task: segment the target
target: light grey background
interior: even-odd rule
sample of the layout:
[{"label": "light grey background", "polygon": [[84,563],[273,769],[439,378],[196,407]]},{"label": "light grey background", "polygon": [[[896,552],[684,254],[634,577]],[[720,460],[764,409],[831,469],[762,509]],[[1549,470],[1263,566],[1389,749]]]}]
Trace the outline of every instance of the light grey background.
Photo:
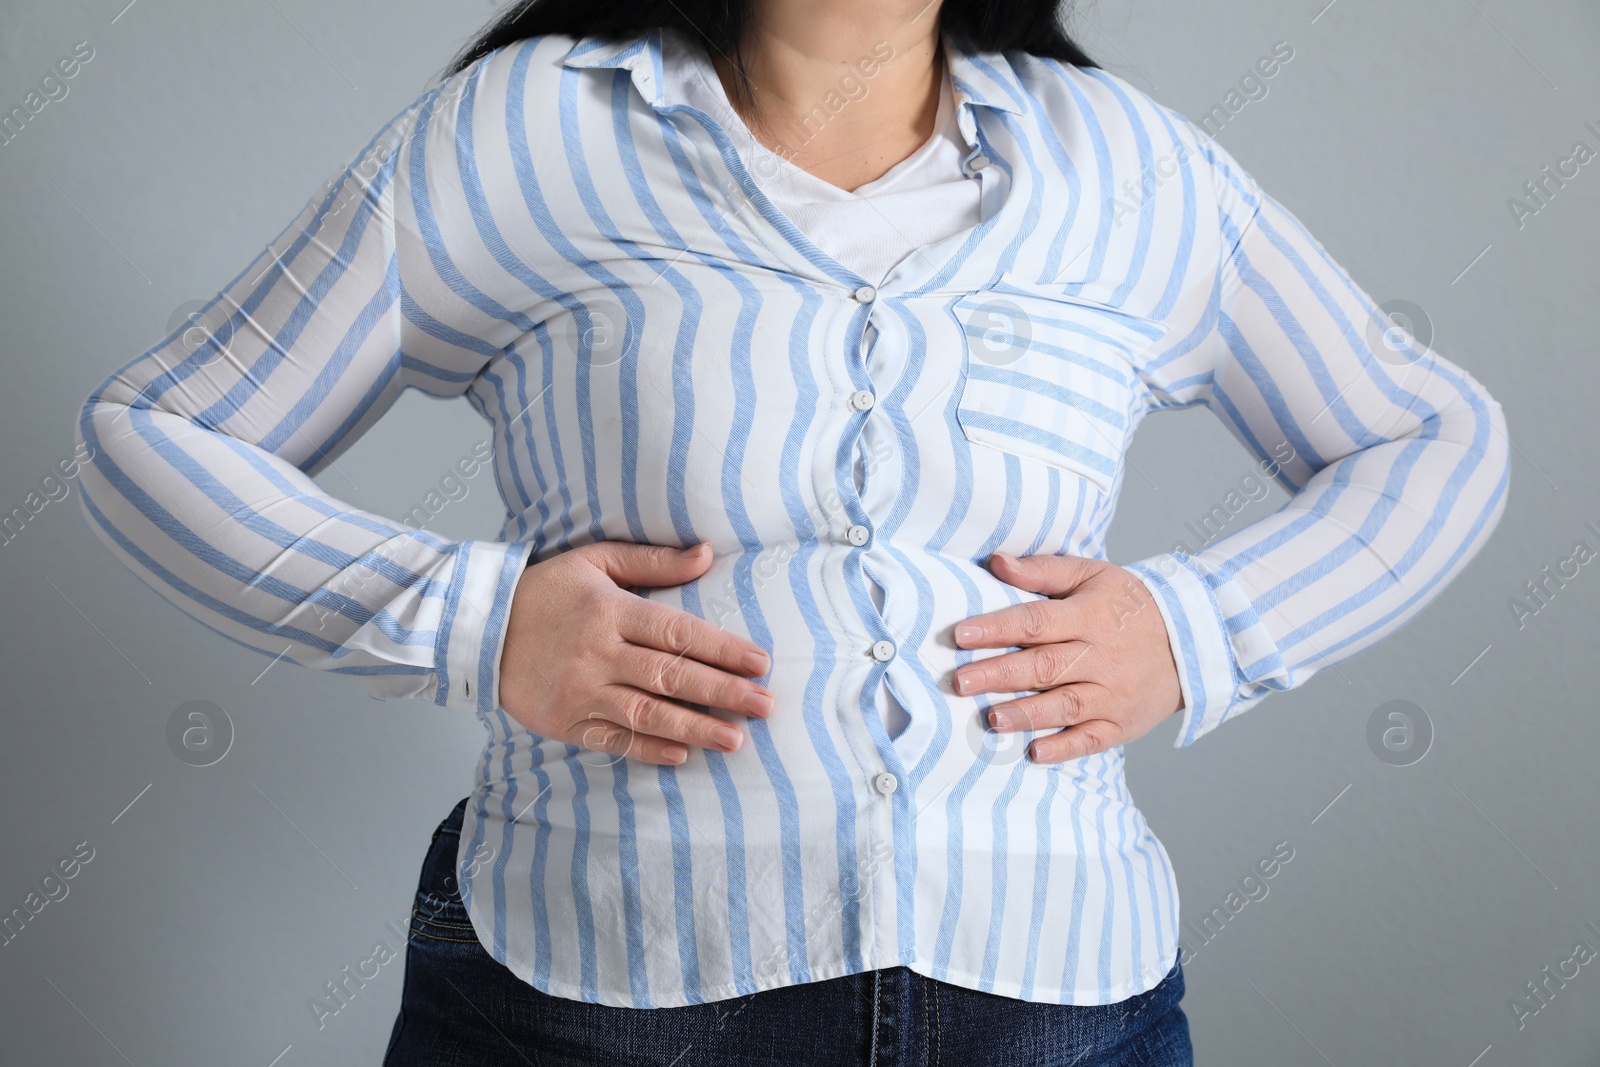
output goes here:
[{"label": "light grey background", "polygon": [[[1506,202],[1581,139],[1600,151],[1600,9],[1590,0],[1548,0],[1533,10],[1508,0],[1106,2],[1079,13],[1079,39],[1108,68],[1197,120],[1282,39],[1296,54],[1219,137],[1377,300],[1410,299],[1428,311],[1438,349],[1473,372],[1504,405],[1516,450],[1510,502],[1496,536],[1463,576],[1399,635],[1179,752],[1171,723],[1129,750],[1133,792],[1176,862],[1186,917],[1212,909],[1281,840],[1295,856],[1207,945],[1190,932],[1187,1007],[1201,1064],[1591,1065],[1600,1060],[1600,959],[1587,965],[1520,1028],[1510,1001],[1583,942],[1600,952],[1600,818],[1594,802],[1600,731],[1593,694],[1600,560],[1589,564],[1520,629],[1507,601],[1582,541],[1600,551],[1594,400],[1600,159],[1589,164],[1519,230]],[[424,704],[373,702],[334,679],[275,665],[200,628],[145,587],[98,544],[73,499],[51,503],[0,551],[4,612],[0,913],[10,912],[81,841],[95,856],[0,954],[0,1059],[9,1064],[376,1064],[400,998],[398,959],[320,1030],[307,1001],[382,941],[395,949],[432,827],[467,790],[482,735],[473,719]],[[483,0],[261,0],[0,2],[0,112],[10,110],[80,40],[96,55],[0,157],[0,311],[6,387],[0,400],[0,513],[19,505],[71,448],[72,423],[89,388],[164,335],[175,308],[215,293],[291,219],[320,183],[417,95],[494,7]],[[1253,468],[1250,459],[1204,411],[1153,419],[1139,437],[1110,550],[1122,562],[1166,548]],[[410,395],[320,481],[353,504],[396,515],[410,508],[482,434],[470,408]],[[213,700],[233,722],[232,749],[212,767],[186,766],[167,744],[168,717],[188,700]],[[1368,718],[1391,699],[1419,705],[1436,735],[1420,763],[1391,767],[1368,746]],[[450,536],[492,536],[501,507],[487,473],[433,525]]]}]

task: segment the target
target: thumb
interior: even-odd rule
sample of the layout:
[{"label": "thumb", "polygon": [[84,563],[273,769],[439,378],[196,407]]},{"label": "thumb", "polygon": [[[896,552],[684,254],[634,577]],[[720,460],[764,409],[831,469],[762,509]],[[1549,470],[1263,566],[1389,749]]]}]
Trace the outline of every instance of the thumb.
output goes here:
[{"label": "thumb", "polygon": [[1046,554],[1019,558],[1002,552],[995,552],[990,557],[989,563],[992,573],[1006,583],[1015,587],[1055,597],[1063,596],[1072,592],[1096,572],[1095,562],[1084,557]]},{"label": "thumb", "polygon": [[703,575],[709,567],[714,555],[709,544],[702,542],[684,549],[669,546],[647,545],[616,541],[594,543],[585,554],[590,561],[621,587],[661,587],[682,585]]}]

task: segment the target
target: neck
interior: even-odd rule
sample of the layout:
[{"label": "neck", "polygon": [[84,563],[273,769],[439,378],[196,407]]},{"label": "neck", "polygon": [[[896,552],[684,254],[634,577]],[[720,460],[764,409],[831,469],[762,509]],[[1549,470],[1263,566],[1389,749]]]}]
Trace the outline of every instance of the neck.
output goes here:
[{"label": "neck", "polygon": [[728,56],[712,57],[718,73],[748,128],[765,145],[801,168],[848,190],[874,180],[917,149],[933,134],[943,68],[938,30],[938,0],[757,0],[742,53],[747,79],[743,92]]}]

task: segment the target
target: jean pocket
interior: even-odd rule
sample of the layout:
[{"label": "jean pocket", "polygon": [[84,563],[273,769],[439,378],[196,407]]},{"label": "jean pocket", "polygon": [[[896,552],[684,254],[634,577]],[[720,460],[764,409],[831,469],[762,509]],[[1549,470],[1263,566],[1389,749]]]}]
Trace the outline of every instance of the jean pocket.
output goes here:
[{"label": "jean pocket", "polygon": [[1048,464],[1085,479],[1108,495],[1113,489],[1132,430],[1134,409],[1142,386],[1133,368],[1133,357],[1166,334],[1165,324],[1006,274],[988,288],[960,298],[951,306],[966,339],[965,372],[956,414],[964,436],[970,442]]},{"label": "jean pocket", "polygon": [[460,822],[447,818],[436,831],[423,865],[412,913],[411,932],[415,935],[443,941],[477,940],[470,918],[461,896],[457,872],[457,859],[460,842]]}]

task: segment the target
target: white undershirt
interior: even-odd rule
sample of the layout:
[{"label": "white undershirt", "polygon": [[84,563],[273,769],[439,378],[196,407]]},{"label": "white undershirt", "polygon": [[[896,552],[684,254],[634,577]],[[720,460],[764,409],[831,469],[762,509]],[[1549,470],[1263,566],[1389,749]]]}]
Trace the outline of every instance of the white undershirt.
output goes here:
[{"label": "white undershirt", "polygon": [[719,76],[703,55],[687,49],[666,66],[667,91],[708,113],[728,131],[753,178],[772,202],[818,248],[873,283],[880,283],[895,265],[921,248],[980,224],[981,183],[963,171],[962,160],[971,152],[957,125],[949,74],[944,72],[933,134],[922,146],[883,175],[853,191],[844,190],[801,169],[757,141],[730,105]]},{"label": "white undershirt", "polygon": [[[933,133],[921,147],[878,178],[849,192],[801,169],[759,142],[733,109],[715,69],[698,49],[673,47],[664,56],[665,94],[710,114],[730,135],[752,178],[778,210],[827,255],[869,281],[879,285],[896,265],[922,248],[981,224],[982,182],[961,165],[970,150],[959,130],[948,69],[943,74]],[[898,737],[909,723],[909,716],[885,686],[880,686],[878,705],[889,736]],[[884,595],[875,581],[867,583],[875,606],[882,609]],[[865,474],[859,449],[854,470],[858,489]],[[862,344],[869,351],[876,332],[869,321]]]}]

